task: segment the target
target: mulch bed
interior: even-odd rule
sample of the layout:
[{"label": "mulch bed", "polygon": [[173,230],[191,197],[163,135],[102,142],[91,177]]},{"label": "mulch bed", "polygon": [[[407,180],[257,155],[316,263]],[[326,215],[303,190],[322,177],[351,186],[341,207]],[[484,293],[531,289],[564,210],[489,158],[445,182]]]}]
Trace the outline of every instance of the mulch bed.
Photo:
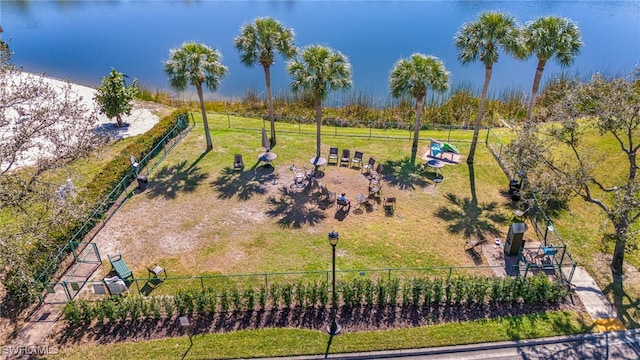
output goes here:
[{"label": "mulch bed", "polygon": [[[555,304],[537,304],[531,305],[522,303],[459,305],[454,304],[436,307],[392,306],[377,306],[341,307],[337,312],[337,320],[344,332],[352,332],[415,327],[444,323],[503,317],[563,310],[577,312],[585,312],[583,305],[576,296],[571,296],[561,303]],[[220,312],[207,316],[198,316],[190,317],[193,334],[219,333],[265,328],[290,328],[313,329],[325,332],[331,318],[331,308],[308,307],[310,308],[285,308],[265,310]],[[177,316],[171,318],[119,321],[111,323],[97,323],[73,327],[62,321],[49,339],[61,346],[73,346],[81,344],[104,344],[116,342],[134,342],[186,335],[186,329],[181,326]]]}]

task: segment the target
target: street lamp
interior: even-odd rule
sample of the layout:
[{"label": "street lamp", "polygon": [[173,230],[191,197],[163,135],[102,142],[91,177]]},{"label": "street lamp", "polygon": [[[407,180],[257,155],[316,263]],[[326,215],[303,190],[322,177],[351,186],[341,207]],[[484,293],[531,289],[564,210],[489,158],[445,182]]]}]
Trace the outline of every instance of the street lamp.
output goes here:
[{"label": "street lamp", "polygon": [[332,304],[331,323],[328,328],[328,332],[331,336],[339,334],[341,329],[340,325],[336,322],[337,299],[336,294],[336,285],[335,262],[335,249],[338,242],[339,236],[338,232],[332,230],[328,235],[329,242],[332,247]]}]

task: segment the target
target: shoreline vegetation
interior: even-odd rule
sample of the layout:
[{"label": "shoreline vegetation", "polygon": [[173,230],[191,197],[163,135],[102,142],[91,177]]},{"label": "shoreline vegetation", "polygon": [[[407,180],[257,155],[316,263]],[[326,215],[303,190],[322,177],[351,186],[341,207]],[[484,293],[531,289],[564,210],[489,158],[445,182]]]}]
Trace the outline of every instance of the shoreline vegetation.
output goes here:
[{"label": "shoreline vegetation", "polygon": [[[325,106],[323,110],[323,122],[337,120],[345,121],[345,126],[356,126],[362,122],[412,124],[415,119],[416,108],[413,104],[414,100],[408,96],[395,100],[390,98],[382,105],[374,96],[361,91],[342,95],[339,106]],[[452,88],[446,96],[432,95],[430,100],[425,102],[422,112],[425,120],[423,125],[434,124],[465,126],[472,127],[480,99],[479,91],[465,85]],[[529,96],[526,92],[516,89],[505,89],[490,96],[486,103],[483,119],[483,126],[502,127],[506,124],[517,124],[526,121],[529,102]],[[238,101],[205,101],[205,107],[208,112],[230,113],[267,120],[268,106],[266,95],[251,87]],[[274,97],[274,115],[277,120],[283,122],[297,121],[303,119],[313,121],[315,114],[314,101],[311,96],[303,94],[277,93]],[[533,121],[543,121],[542,117],[535,115],[542,112],[560,93],[580,79],[576,76],[571,78],[563,76],[549,81],[545,87],[536,98],[536,105],[533,117]],[[151,89],[142,85],[138,95],[138,99],[175,107],[186,107],[193,111],[199,111],[199,103],[195,100],[186,100],[173,97],[169,92],[159,89]]]}]

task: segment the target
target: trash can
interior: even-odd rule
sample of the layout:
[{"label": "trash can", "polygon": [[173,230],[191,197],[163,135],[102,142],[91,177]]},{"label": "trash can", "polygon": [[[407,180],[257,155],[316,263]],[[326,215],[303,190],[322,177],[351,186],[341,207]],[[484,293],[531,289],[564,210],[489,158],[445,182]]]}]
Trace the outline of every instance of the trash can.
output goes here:
[{"label": "trash can", "polygon": [[525,223],[514,223],[510,225],[510,226],[504,250],[506,256],[513,256],[518,255],[520,249],[524,241],[523,236],[526,229]]},{"label": "trash can", "polygon": [[144,191],[147,188],[148,184],[148,179],[146,175],[140,175],[137,177],[138,187],[140,191]]}]

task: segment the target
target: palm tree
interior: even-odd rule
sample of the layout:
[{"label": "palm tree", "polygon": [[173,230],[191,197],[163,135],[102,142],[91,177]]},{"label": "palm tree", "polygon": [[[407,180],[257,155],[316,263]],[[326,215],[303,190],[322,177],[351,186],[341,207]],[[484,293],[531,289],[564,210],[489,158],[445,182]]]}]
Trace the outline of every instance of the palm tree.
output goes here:
[{"label": "palm tree", "polygon": [[292,29],[284,27],[280,22],[268,17],[254,19],[254,24],[246,24],[241,29],[241,35],[234,38],[234,45],[241,55],[241,62],[249,68],[257,63],[263,66],[267,90],[269,113],[269,118],[271,126],[271,147],[275,146],[276,139],[272,93],[271,89],[270,68],[275,62],[275,58],[276,52],[286,59],[290,59],[296,54],[296,48],[293,42],[294,32]]},{"label": "palm tree", "polygon": [[164,70],[169,78],[170,86],[179,91],[184,91],[189,84],[196,87],[201,109],[206,140],[206,151],[212,150],[212,144],[204,102],[202,84],[215,93],[222,79],[228,72],[227,68],[221,64],[222,57],[219,51],[204,44],[193,42],[184,43],[184,44],[179,48],[171,49],[169,59],[164,64]]},{"label": "palm tree", "polygon": [[583,44],[580,31],[576,23],[567,18],[562,18],[554,16],[548,16],[539,18],[526,24],[523,29],[521,34],[524,43],[526,55],[528,57],[535,53],[538,59],[538,62],[534,78],[530,102],[527,116],[527,120],[531,121],[533,111],[543,71],[547,61],[552,58],[563,68],[572,64],[575,57],[580,54],[580,50]]},{"label": "palm tree", "polygon": [[465,24],[460,27],[454,38],[454,43],[459,52],[458,59],[463,65],[479,60],[485,64],[485,78],[474,128],[474,133],[467,163],[473,163],[479,132],[484,111],[484,106],[492,73],[493,64],[497,62],[499,57],[499,49],[520,58],[524,54],[518,42],[518,30],[515,18],[502,12],[482,12],[476,20]]},{"label": "palm tree", "polygon": [[448,88],[448,80],[449,74],[446,70],[442,61],[436,57],[415,53],[408,59],[401,59],[395,64],[391,74],[389,83],[392,96],[396,98],[406,95],[412,96],[416,101],[416,116],[411,158],[411,163],[415,163],[421,126],[420,118],[424,100],[427,94],[427,89],[432,89],[439,92],[445,92]]},{"label": "palm tree", "polygon": [[298,57],[290,61],[287,65],[287,69],[293,80],[291,87],[292,91],[296,92],[303,91],[312,95],[315,100],[317,132],[317,146],[316,157],[320,157],[322,113],[322,102],[328,95],[330,91],[341,89],[348,89],[352,87],[351,72],[351,68],[348,60],[346,56],[339,52],[327,47],[319,45],[312,45],[303,49]]}]

